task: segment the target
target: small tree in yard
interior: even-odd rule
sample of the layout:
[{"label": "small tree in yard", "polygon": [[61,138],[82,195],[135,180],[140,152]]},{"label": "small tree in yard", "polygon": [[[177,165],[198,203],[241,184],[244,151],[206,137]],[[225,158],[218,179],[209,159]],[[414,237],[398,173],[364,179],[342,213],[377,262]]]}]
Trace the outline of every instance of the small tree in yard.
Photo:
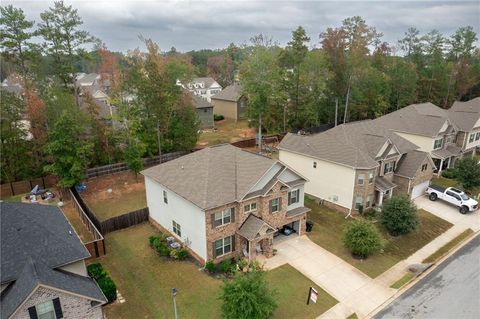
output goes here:
[{"label": "small tree in yard", "polygon": [[472,158],[468,157],[460,160],[456,163],[457,179],[462,185],[465,188],[471,190],[473,187],[480,186],[480,164],[478,164],[478,161]]},{"label": "small tree in yard", "polygon": [[409,233],[416,229],[419,224],[416,207],[411,200],[404,196],[395,196],[385,202],[382,207],[381,221],[391,235],[395,236]]},{"label": "small tree in yard", "polygon": [[254,272],[243,275],[237,275],[234,280],[225,282],[221,296],[223,301],[222,308],[222,313],[224,318],[239,319],[265,319],[271,317],[278,304],[274,297],[274,292],[268,288],[264,273],[262,272]]},{"label": "small tree in yard", "polygon": [[135,139],[132,139],[125,150],[124,156],[126,164],[130,170],[134,173],[136,178],[138,173],[142,170],[144,166],[143,155],[145,151],[145,146],[142,142]]},{"label": "small tree in yard", "polygon": [[383,241],[379,232],[375,226],[369,222],[360,219],[352,221],[348,224],[344,232],[343,241],[345,245],[353,254],[362,258],[366,258],[373,253],[383,248]]}]

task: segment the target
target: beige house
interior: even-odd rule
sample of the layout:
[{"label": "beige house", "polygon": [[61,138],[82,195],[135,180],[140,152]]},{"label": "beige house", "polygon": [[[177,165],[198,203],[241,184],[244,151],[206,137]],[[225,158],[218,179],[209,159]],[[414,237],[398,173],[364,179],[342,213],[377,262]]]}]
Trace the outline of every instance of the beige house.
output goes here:
[{"label": "beige house", "polygon": [[402,193],[407,194],[412,198],[420,196],[428,186],[433,174],[434,164],[429,154],[418,149],[416,145],[396,134],[379,126],[376,122],[368,120],[341,125],[322,133],[311,135],[302,135],[288,134],[279,145],[279,160],[309,179],[305,186],[305,192],[313,196],[326,205],[346,213],[359,210],[382,205],[383,201],[396,193]]},{"label": "beige house", "polygon": [[246,98],[242,93],[242,86],[238,84],[234,84],[227,87],[222,91],[216,95],[212,96],[212,103],[214,107],[214,113],[217,114],[222,115],[226,118],[237,120],[242,118],[246,113],[247,102]]},{"label": "beige house", "polygon": [[59,208],[47,205],[0,202],[1,220],[1,295],[0,300],[1,318],[23,319],[52,318],[68,318],[77,319],[86,318],[99,319],[103,318],[102,307],[107,301],[96,282],[87,275],[85,260],[91,256]]},{"label": "beige house", "polygon": [[447,114],[448,118],[454,123],[457,128],[456,145],[462,149],[462,156],[475,156],[477,153],[480,146],[480,96],[469,101],[465,102],[456,101],[448,111]]},{"label": "beige house", "polygon": [[292,229],[298,234],[304,234],[306,225],[306,214],[309,209],[304,207],[304,186],[306,179],[282,163],[235,147],[229,144],[224,144],[207,148],[145,170],[141,173],[145,176],[146,195],[152,223],[161,229],[169,232],[185,245],[198,260],[203,263],[211,260],[217,262],[227,258],[242,256],[251,260],[259,253],[271,258],[276,238],[284,227]]}]

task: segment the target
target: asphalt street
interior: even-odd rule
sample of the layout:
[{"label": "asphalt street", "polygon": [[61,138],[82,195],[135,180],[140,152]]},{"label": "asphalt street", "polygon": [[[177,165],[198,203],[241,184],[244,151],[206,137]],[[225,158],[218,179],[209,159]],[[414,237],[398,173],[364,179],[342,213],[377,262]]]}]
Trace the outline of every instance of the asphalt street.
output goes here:
[{"label": "asphalt street", "polygon": [[374,317],[377,319],[401,318],[444,319],[476,319],[480,318],[480,235],[477,235],[475,238],[446,260],[429,274],[412,287]]}]

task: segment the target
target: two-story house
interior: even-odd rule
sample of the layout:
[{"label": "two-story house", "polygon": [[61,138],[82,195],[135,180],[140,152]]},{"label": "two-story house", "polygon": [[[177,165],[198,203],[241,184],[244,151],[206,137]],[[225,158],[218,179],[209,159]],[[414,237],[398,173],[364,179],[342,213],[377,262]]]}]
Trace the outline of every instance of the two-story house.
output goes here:
[{"label": "two-story house", "polygon": [[222,115],[226,118],[234,119],[236,121],[246,115],[247,105],[247,101],[246,97],[242,93],[242,89],[241,85],[235,83],[227,87],[217,94],[211,97],[212,103],[214,107],[214,113]]},{"label": "two-story house", "polygon": [[199,77],[194,79],[185,85],[184,85],[179,81],[177,81],[177,85],[180,85],[194,94],[206,99],[210,104],[212,96],[218,93],[222,90],[222,86],[218,83],[211,77]]},{"label": "two-story house", "polygon": [[341,125],[319,134],[309,135],[287,134],[279,145],[279,160],[306,177],[308,181],[305,186],[305,192],[316,198],[329,207],[348,213],[364,208],[380,206],[386,198],[390,198],[394,192],[407,194],[412,198],[417,197],[423,193],[428,186],[433,174],[434,165],[428,153],[417,150],[417,146],[398,135],[381,127],[374,121],[368,120]]},{"label": "two-story house", "polygon": [[457,146],[461,148],[463,156],[475,156],[478,151],[477,150],[480,146],[480,96],[469,101],[464,102],[456,101],[448,111],[447,115],[452,122],[454,123],[458,130],[456,140]]},{"label": "two-story house", "polygon": [[142,171],[145,178],[146,195],[152,223],[161,229],[169,232],[188,247],[193,256],[203,263],[210,261],[218,262],[225,258],[240,256],[253,259],[259,252],[270,258],[273,254],[273,244],[274,238],[284,226],[288,226],[299,234],[304,234],[306,225],[306,214],[309,209],[304,207],[304,186],[306,179],[282,163],[235,147],[229,144],[225,144],[206,148],[179,158]]},{"label": "two-story house", "polygon": [[375,120],[379,125],[391,130],[400,136],[408,140],[418,146],[421,151],[428,152],[431,156],[437,169],[438,175],[442,171],[453,166],[455,161],[462,154],[462,149],[456,144],[457,128],[448,115],[446,110],[442,109],[431,103],[425,103],[411,105],[383,116]]},{"label": "two-story house", "polygon": [[29,319],[46,318],[86,318],[99,319],[103,318],[102,307],[107,301],[96,282],[87,275],[85,260],[91,256],[59,208],[47,205],[0,202],[1,234],[1,270],[0,274],[1,282],[1,294],[0,298],[1,318]]}]

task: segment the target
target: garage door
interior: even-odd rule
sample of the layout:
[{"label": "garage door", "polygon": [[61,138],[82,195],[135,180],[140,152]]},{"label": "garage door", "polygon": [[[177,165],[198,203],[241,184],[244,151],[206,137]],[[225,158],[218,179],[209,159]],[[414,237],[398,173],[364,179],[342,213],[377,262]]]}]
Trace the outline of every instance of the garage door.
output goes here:
[{"label": "garage door", "polygon": [[412,190],[411,195],[411,199],[414,199],[424,194],[425,190],[427,189],[429,185],[429,181],[426,181],[426,182],[416,185]]}]

